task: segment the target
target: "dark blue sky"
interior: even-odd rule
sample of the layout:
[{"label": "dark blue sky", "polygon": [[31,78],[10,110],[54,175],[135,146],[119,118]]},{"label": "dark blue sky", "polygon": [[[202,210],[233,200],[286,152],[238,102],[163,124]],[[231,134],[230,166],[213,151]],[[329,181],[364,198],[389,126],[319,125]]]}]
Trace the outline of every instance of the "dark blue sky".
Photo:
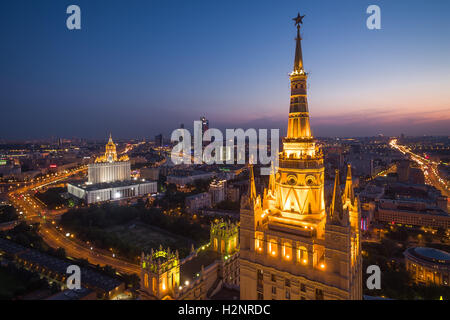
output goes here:
[{"label": "dark blue sky", "polygon": [[[305,16],[303,28],[303,53],[305,68],[309,73],[309,103],[314,135],[319,136],[346,136],[383,134],[450,134],[450,18],[450,1],[362,1],[297,1],[126,0],[3,0],[0,13],[0,27],[2,31],[0,57],[0,102],[1,112],[0,139],[67,137],[103,138],[111,131],[118,138],[151,137],[160,132],[168,134],[181,123],[188,127],[203,114],[208,118],[212,127],[224,128],[243,127],[284,128],[287,122],[289,103],[289,73],[293,65],[295,28],[291,19],[300,11]],[[70,32],[66,27],[66,9],[71,3],[81,6],[82,30]],[[378,4],[381,8],[381,30],[367,30],[365,9],[371,4]]]}]

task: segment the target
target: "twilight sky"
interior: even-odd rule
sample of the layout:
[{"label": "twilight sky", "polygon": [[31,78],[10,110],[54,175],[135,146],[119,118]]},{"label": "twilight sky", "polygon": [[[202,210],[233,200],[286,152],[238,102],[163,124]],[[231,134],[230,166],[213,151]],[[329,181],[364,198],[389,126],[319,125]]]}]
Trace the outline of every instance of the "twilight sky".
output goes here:
[{"label": "twilight sky", "polygon": [[[309,106],[314,136],[366,136],[381,133],[388,135],[450,135],[450,0],[349,1],[321,0],[312,1],[210,0],[3,0],[0,9],[0,26],[2,36],[0,43],[0,139],[63,137],[105,138],[110,131],[118,138],[134,138],[151,137],[161,132],[168,135],[183,122],[188,129],[203,114],[210,120],[210,126],[220,128],[281,128],[284,136],[289,108],[289,74],[293,65],[296,31],[292,19],[298,12],[305,14],[302,45],[305,69],[309,74]],[[81,7],[81,31],[71,31],[66,28],[66,7],[74,3]],[[366,25],[366,9],[372,3],[381,7],[381,30],[367,30]]]}]

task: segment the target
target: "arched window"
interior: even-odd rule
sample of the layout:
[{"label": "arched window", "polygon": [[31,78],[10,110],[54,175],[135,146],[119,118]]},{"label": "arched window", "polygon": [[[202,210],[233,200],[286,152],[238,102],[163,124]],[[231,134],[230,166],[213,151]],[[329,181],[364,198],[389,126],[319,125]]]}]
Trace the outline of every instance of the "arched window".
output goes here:
[{"label": "arched window", "polygon": [[288,261],[292,259],[292,247],[290,243],[288,242],[284,242],[283,245],[282,249],[283,253],[283,258]]},{"label": "arched window", "polygon": [[300,246],[297,250],[297,261],[298,261],[302,264],[306,265],[308,262],[308,253],[306,248],[302,246]]},{"label": "arched window", "polygon": [[149,287],[149,283],[148,274],[146,274],[148,273],[144,274],[144,284],[145,288],[148,288]]},{"label": "arched window", "polygon": [[275,257],[277,254],[277,241],[275,239],[271,239],[268,244],[268,251],[270,255]]},{"label": "arched window", "polygon": [[255,244],[255,250],[260,253],[264,252],[263,251],[263,242],[264,244],[263,234],[258,234],[256,235]]}]

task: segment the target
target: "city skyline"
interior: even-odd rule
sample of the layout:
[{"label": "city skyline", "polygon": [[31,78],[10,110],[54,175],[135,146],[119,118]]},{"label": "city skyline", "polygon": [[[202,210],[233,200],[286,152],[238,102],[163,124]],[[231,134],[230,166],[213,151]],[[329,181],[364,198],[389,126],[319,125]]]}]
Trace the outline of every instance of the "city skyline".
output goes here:
[{"label": "city skyline", "polygon": [[[5,43],[20,34],[0,54],[7,58],[0,79],[0,105],[5,105],[0,133],[0,300],[174,300],[183,305],[166,308],[165,314],[219,318],[227,315],[275,317],[288,309],[275,309],[275,300],[290,300],[294,309],[309,300],[448,300],[450,295],[450,161],[448,69],[445,35],[429,30],[450,23],[441,19],[446,5],[426,7],[421,3],[405,14],[397,3],[355,6],[355,1],[313,3],[284,12],[290,4],[263,3],[259,6],[237,3],[135,1],[131,4],[119,0],[57,4],[50,0],[41,4],[20,2],[8,7],[8,16],[0,19],[9,33]],[[410,27],[407,35],[399,14]],[[65,22],[66,28],[59,29],[54,21]],[[286,93],[281,86],[287,77]]]},{"label": "city skyline", "polygon": [[[1,18],[3,28],[7,30],[5,50],[0,54],[8,64],[3,67],[0,83],[6,89],[0,95],[3,117],[8,120],[0,131],[0,139],[8,140],[57,137],[102,138],[110,132],[119,138],[153,137],[162,132],[166,137],[183,122],[189,129],[194,121],[205,115],[213,128],[280,128],[282,136],[286,131],[285,117],[288,113],[289,72],[292,68],[294,40],[288,31],[292,28],[291,13],[296,12],[298,4],[290,1],[280,4],[265,2],[239,4],[198,2],[194,4],[172,1],[163,4],[138,1],[131,3],[78,1],[82,14],[82,30],[71,31],[66,28],[66,4],[51,1],[31,4],[18,1],[7,5]],[[450,94],[446,89],[450,83],[450,70],[446,58],[450,52],[450,24],[445,14],[450,8],[449,2],[435,2],[432,10],[421,2],[377,2],[381,9],[381,30],[366,29],[366,2],[352,1],[337,4],[325,0],[319,4],[308,2],[301,6],[310,22],[306,28],[304,58],[309,74],[311,117],[314,136],[338,136],[411,135],[448,135],[450,119]]]}]

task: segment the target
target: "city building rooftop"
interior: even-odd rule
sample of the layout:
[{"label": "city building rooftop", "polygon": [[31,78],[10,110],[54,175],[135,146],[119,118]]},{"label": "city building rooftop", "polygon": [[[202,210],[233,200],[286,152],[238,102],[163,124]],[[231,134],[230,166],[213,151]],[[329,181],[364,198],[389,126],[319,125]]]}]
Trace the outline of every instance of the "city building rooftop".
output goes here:
[{"label": "city building rooftop", "polygon": [[137,185],[135,186],[145,183],[153,182],[142,179],[140,180],[126,180],[110,182],[101,183],[93,184],[86,184],[86,180],[84,183],[77,183],[73,184],[73,185],[83,189],[83,190],[87,191],[91,191],[103,189],[122,187],[130,186]]}]

